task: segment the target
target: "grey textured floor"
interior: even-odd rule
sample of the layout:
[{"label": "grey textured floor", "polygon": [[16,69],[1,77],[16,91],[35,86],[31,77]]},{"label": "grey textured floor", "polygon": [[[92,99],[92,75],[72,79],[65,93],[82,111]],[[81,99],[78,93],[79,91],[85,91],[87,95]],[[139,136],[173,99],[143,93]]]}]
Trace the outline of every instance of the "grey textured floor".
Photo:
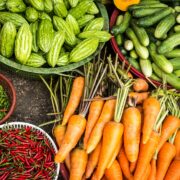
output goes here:
[{"label": "grey textured floor", "polygon": [[[39,125],[46,122],[54,118],[49,116],[46,114],[52,112],[52,108],[48,90],[46,88],[42,81],[40,80],[31,79],[26,77],[21,76],[3,69],[0,66],[0,73],[4,74],[5,76],[9,78],[15,87],[17,95],[17,99],[15,111],[7,122],[19,121],[31,123],[35,125]],[[45,131],[53,137],[51,132],[52,128],[52,125],[50,125],[42,127]],[[59,180],[63,179],[60,175]]]}]

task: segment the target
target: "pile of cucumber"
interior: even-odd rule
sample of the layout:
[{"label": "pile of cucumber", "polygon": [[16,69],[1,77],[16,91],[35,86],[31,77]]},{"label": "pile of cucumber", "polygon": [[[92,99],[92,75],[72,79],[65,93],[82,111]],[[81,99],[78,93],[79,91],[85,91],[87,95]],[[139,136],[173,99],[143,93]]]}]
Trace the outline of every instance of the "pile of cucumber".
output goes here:
[{"label": "pile of cucumber", "polygon": [[99,8],[93,0],[16,0],[0,0],[0,54],[4,57],[12,59],[24,65],[35,67],[54,67],[67,65],[67,64],[81,61],[93,54],[99,46],[99,43],[108,41],[111,37],[111,34],[104,30],[105,19],[100,16]]},{"label": "pile of cucumber", "polygon": [[122,53],[133,67],[144,74],[145,76],[157,81],[162,81],[163,78],[165,78],[166,82],[175,88],[180,90],[180,4],[176,3],[174,6],[166,4],[162,2],[155,0],[142,0],[139,4],[130,6],[127,12],[118,16],[116,20],[116,24],[112,27],[111,32],[115,37],[118,45]]}]

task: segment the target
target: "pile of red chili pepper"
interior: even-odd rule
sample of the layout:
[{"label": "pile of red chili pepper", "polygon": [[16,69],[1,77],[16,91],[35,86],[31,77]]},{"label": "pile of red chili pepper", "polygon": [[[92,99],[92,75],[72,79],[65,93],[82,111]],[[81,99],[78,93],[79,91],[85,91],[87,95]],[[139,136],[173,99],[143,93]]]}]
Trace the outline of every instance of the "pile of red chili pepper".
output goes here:
[{"label": "pile of red chili pepper", "polygon": [[30,179],[37,180],[50,180],[54,179],[56,166],[54,162],[54,155],[55,153],[48,140],[40,131],[34,130],[30,127],[26,127],[21,129],[16,128],[6,129],[0,129],[0,180],[4,180],[8,179],[15,180],[27,180],[25,179],[32,180]]}]

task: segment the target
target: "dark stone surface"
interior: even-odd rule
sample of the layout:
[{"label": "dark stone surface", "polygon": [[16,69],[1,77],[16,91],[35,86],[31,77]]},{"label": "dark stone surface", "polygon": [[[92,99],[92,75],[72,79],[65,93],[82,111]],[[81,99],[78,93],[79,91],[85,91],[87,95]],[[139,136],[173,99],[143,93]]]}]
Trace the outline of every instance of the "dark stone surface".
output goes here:
[{"label": "dark stone surface", "polygon": [[[48,90],[47,89],[41,80],[36,79],[32,79],[18,75],[9,71],[0,69],[0,73],[1,73],[7,76],[12,82],[16,90],[17,98],[16,106],[15,110],[13,114],[8,121],[8,122],[17,121],[22,121],[35,124],[37,126],[45,122],[49,121],[54,117],[50,117],[46,114],[52,112],[52,108]],[[47,125],[49,126],[44,126],[43,128],[47,133],[51,134],[51,125]]]}]

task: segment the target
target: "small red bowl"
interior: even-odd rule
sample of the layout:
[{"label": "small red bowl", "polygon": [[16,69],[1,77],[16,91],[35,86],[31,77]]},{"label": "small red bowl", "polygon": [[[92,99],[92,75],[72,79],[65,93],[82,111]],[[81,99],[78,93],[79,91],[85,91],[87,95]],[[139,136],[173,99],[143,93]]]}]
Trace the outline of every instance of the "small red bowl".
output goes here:
[{"label": "small red bowl", "polygon": [[7,93],[8,96],[10,100],[10,107],[8,113],[1,119],[0,120],[0,124],[1,124],[8,120],[8,119],[12,114],[14,112],[16,101],[16,92],[14,87],[11,81],[9,80],[11,79],[9,79],[2,74],[0,72],[0,85],[2,85]]},{"label": "small red bowl", "polygon": [[[116,41],[115,37],[112,37],[110,41],[113,49],[115,53],[117,53],[119,58],[123,63],[124,61],[127,68],[130,65],[128,61],[123,55],[121,52],[121,50],[120,50]],[[111,16],[110,21],[110,29],[112,29],[112,28],[116,22],[116,20],[119,14],[120,14],[120,10],[116,8],[115,8]],[[135,68],[132,66],[131,65],[130,71],[135,75],[138,77],[142,78],[146,80],[148,79],[140,72]],[[163,83],[150,79],[152,78],[148,78],[157,86],[161,86],[162,84]],[[169,89],[172,86],[168,86]]]}]

